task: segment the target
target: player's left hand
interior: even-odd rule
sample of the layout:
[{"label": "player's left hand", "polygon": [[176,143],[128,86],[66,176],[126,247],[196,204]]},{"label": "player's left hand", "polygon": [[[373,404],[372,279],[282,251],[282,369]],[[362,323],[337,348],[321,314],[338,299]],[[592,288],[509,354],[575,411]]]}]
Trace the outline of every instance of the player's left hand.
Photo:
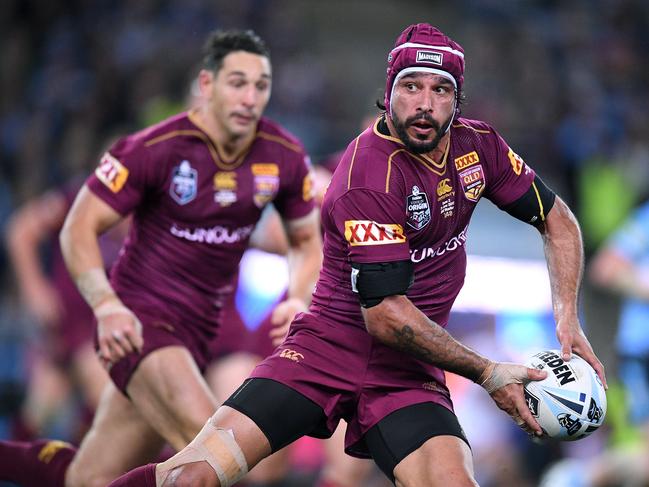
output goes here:
[{"label": "player's left hand", "polygon": [[556,333],[558,340],[561,345],[561,353],[564,361],[569,361],[573,352],[578,355],[591,365],[598,375],[605,389],[608,388],[606,380],[604,366],[595,354],[590,343],[584,333],[578,320],[563,319],[558,321],[556,329]]},{"label": "player's left hand", "polygon": [[271,316],[271,322],[274,326],[269,335],[274,346],[281,344],[286,337],[291,323],[298,312],[307,312],[307,306],[300,298],[290,298],[276,305]]}]

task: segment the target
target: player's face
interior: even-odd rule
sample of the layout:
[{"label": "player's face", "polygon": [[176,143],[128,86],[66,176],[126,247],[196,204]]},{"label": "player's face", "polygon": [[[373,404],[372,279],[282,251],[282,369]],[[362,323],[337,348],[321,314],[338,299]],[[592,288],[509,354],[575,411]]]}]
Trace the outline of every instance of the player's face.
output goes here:
[{"label": "player's face", "polygon": [[399,137],[410,151],[416,153],[427,153],[436,148],[444,134],[455,110],[455,93],[453,84],[445,77],[429,73],[411,73],[399,79],[392,95],[392,122]]},{"label": "player's face", "polygon": [[271,67],[268,57],[243,51],[235,51],[225,56],[220,70],[213,76],[211,90],[209,90],[208,100],[211,111],[220,127],[229,135],[233,137],[240,137],[248,135],[256,129],[257,123],[269,101],[271,90]]}]

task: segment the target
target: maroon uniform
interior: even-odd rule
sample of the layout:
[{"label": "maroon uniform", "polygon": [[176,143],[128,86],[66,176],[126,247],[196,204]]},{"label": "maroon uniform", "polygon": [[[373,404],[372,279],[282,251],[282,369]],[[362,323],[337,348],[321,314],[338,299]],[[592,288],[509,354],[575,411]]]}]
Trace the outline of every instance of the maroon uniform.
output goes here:
[{"label": "maroon uniform", "polygon": [[381,117],[349,145],[334,175],[323,202],[322,221],[324,229],[324,262],[309,313],[297,317],[284,344],[256,368],[252,376],[274,379],[288,385],[320,405],[328,416],[328,427],[332,432],[341,416],[348,420],[346,446],[349,453],[362,456],[368,454],[360,439],[373,425],[392,412],[412,404],[433,401],[453,410],[443,370],[378,342],[366,332],[357,294],[353,290],[354,277],[350,263],[378,263],[410,259],[415,265],[415,281],[406,295],[416,307],[441,326],[446,326],[452,305],[463,284],[466,264],[465,245],[470,218],[480,198],[485,197],[501,207],[515,201],[530,188],[535,174],[487,123],[459,118],[452,125],[449,144],[440,164],[426,156],[411,154],[399,139],[389,135]]},{"label": "maroon uniform", "polygon": [[221,156],[219,149],[190,112],[177,115],[145,130],[119,140],[103,157],[98,168],[86,183],[94,193],[122,215],[133,213],[133,223],[122,253],[111,274],[111,282],[122,301],[139,317],[143,324],[144,348],[142,354],[132,354],[111,367],[111,376],[119,388],[124,390],[132,372],[143,357],[153,349],[178,343],[188,348],[201,369],[209,358],[209,343],[217,331],[217,319],[223,303],[234,290],[234,280],[240,259],[248,244],[250,235],[265,205],[272,202],[285,219],[295,219],[307,215],[313,208],[308,160],[300,143],[275,123],[263,118],[259,123],[255,138],[244,154],[231,162]]}]

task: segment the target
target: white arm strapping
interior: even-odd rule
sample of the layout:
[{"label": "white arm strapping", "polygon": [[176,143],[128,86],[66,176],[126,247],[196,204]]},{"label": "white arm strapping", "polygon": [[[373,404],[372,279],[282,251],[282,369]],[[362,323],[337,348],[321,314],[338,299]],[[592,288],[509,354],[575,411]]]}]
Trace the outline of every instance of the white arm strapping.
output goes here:
[{"label": "white arm strapping", "polygon": [[105,270],[101,268],[92,268],[83,272],[76,278],[75,282],[80,293],[84,298],[88,304],[93,310],[103,301],[107,298],[113,296],[118,299],[107,278]]}]

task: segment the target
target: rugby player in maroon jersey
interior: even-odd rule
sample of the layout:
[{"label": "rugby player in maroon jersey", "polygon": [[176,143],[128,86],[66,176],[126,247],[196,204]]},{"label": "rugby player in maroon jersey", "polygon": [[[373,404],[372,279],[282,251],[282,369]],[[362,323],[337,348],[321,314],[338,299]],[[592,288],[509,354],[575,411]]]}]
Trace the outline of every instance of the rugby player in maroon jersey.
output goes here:
[{"label": "rugby player in maroon jersey", "polygon": [[220,407],[189,446],[165,463],[141,467],[113,482],[111,486],[232,486],[259,460],[304,435],[327,437],[342,417],[347,420],[346,451],[352,455],[371,457],[391,480],[401,486],[476,486],[469,445],[455,414],[443,371],[458,373],[484,387],[496,404],[530,435],[543,433],[524,403],[523,382],[543,379],[547,373],[518,364],[495,362],[462,345],[443,329],[465,276],[467,227],[477,202],[484,197],[517,218],[536,227],[544,240],[558,337],[564,359],[577,352],[593,366],[605,384],[604,371],[581,328],[577,312],[577,298],[583,263],[582,240],[577,222],[565,203],[557,197],[488,123],[459,117],[465,57],[461,46],[427,23],[407,26],[389,53],[383,116],[351,142],[335,172],[323,202],[324,262],[309,311],[295,319],[283,344],[254,370],[249,379]]}]

